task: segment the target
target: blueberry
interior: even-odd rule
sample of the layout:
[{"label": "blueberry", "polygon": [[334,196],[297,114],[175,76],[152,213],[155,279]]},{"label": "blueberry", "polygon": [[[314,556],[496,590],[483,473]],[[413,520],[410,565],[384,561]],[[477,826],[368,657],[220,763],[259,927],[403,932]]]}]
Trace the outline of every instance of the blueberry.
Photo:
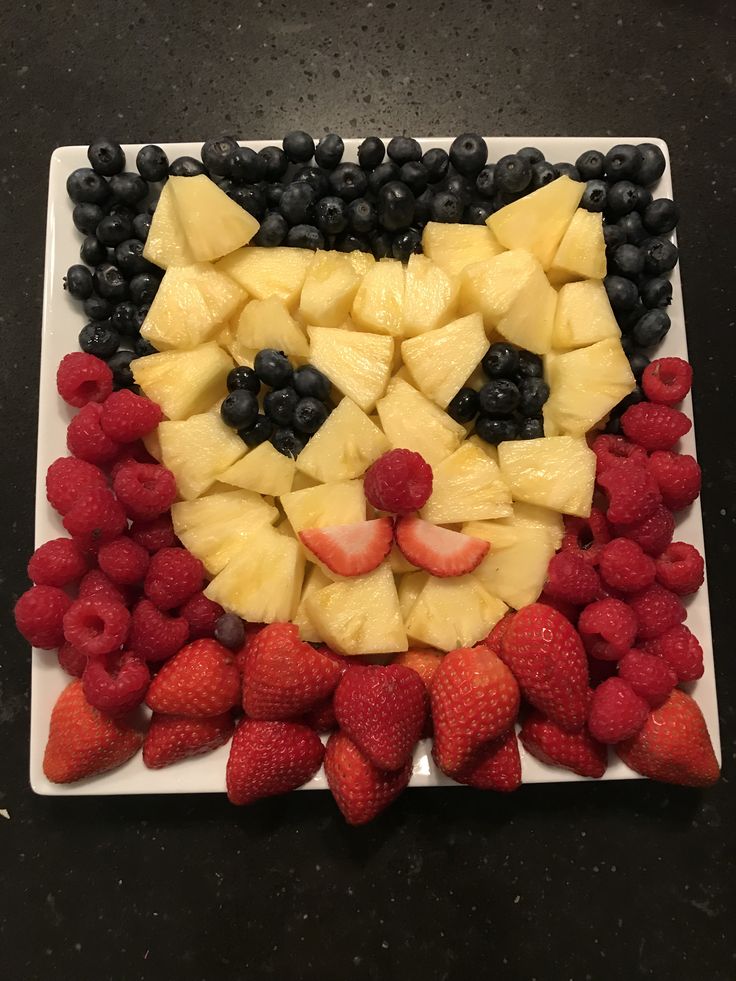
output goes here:
[{"label": "blueberry", "polygon": [[434,192],[432,187],[427,187],[423,192],[416,197],[414,220],[415,224],[422,227],[431,219],[431,208],[434,197]]},{"label": "blueberry", "polygon": [[168,170],[170,176],[192,177],[207,173],[206,168],[202,162],[191,156],[180,156],[170,163]]},{"label": "blueberry", "polygon": [[366,170],[372,170],[376,167],[383,161],[385,154],[385,146],[382,140],[377,137],[368,137],[362,142],[358,148],[358,159],[361,166]]},{"label": "blueberry", "polygon": [[306,163],[314,157],[315,145],[313,139],[309,134],[303,131],[292,131],[287,133],[283,140],[283,148],[288,160],[293,163]]},{"label": "blueberry", "polygon": [[67,194],[74,203],[87,203],[100,204],[108,198],[110,191],[107,180],[90,168],[80,168],[73,171],[67,179],[66,184]]},{"label": "blueberry", "polygon": [[94,293],[84,301],[84,312],[86,316],[92,320],[100,321],[109,319],[113,315],[114,306],[111,301]]},{"label": "blueberry", "polygon": [[254,369],[247,366],[237,366],[230,371],[226,380],[227,387],[229,392],[233,392],[237,390],[243,390],[249,392],[254,395],[258,395],[260,388],[260,382]]},{"label": "blueberry", "polygon": [[138,309],[132,302],[127,300],[121,302],[115,306],[112,315],[112,324],[121,335],[129,337],[134,337],[138,331],[137,317]]},{"label": "blueberry", "polygon": [[607,275],[604,280],[604,284],[611,306],[614,311],[619,311],[623,312],[631,310],[635,307],[638,299],[638,291],[636,285],[629,279],[614,275]]},{"label": "blueberry", "polygon": [[494,378],[483,386],[479,392],[479,403],[481,412],[492,416],[506,416],[513,412],[519,404],[520,398],[520,391],[516,384],[507,378]]},{"label": "blueberry", "polygon": [[581,182],[582,178],[577,168],[572,164],[568,162],[559,162],[554,165],[560,176],[566,176],[570,179],[577,182]]},{"label": "blueberry", "polygon": [[453,223],[460,222],[463,214],[463,203],[460,198],[450,192],[446,191],[439,191],[433,198],[430,207],[430,216],[432,221],[446,223]]},{"label": "blueberry", "polygon": [[290,426],[294,417],[294,412],[299,400],[299,396],[293,387],[285,387],[268,392],[264,399],[264,412],[278,426]]},{"label": "blueberry", "polygon": [[337,238],[334,243],[334,248],[338,251],[345,253],[349,253],[354,251],[371,252],[371,248],[367,240],[363,237],[350,232],[346,232]]},{"label": "blueberry", "polygon": [[632,244],[627,244],[618,245],[611,253],[611,260],[615,272],[630,279],[635,279],[642,271],[644,267],[644,254],[642,249]]},{"label": "blueberry", "polygon": [[429,183],[433,184],[443,180],[446,176],[449,168],[449,156],[445,150],[438,148],[432,148],[422,155],[421,160],[427,170]]},{"label": "blueberry", "polygon": [[269,208],[274,208],[278,207],[286,185],[284,183],[275,182],[269,183],[262,189],[265,197],[266,203]]},{"label": "blueberry", "polygon": [[267,348],[256,353],[254,364],[255,371],[261,382],[275,389],[283,388],[290,384],[293,376],[292,366],[284,352],[273,349]]},{"label": "blueberry", "polygon": [[581,207],[590,212],[601,212],[606,208],[607,200],[608,187],[607,183],[603,180],[594,179],[587,182],[586,187],[581,200]]},{"label": "blueberry", "polygon": [[368,183],[366,173],[355,163],[339,163],[329,174],[329,182],[332,192],[346,201],[351,201],[363,196],[367,190]]},{"label": "blueberry", "polygon": [[135,352],[127,350],[119,350],[110,357],[107,362],[113,374],[113,386],[115,390],[126,389],[134,388],[135,382],[134,377],[130,367],[131,362],[135,359]]},{"label": "blueberry", "polygon": [[646,240],[642,246],[645,256],[645,267],[651,274],[658,275],[668,272],[678,263],[678,249],[672,242],[667,239],[655,236]]},{"label": "blueberry", "polygon": [[603,178],[605,171],[605,159],[604,154],[597,150],[592,149],[586,151],[577,158],[575,165],[582,179],[588,181],[599,180]]},{"label": "blueberry", "polygon": [[151,264],[143,256],[143,244],[139,239],[131,238],[118,244],[115,249],[115,263],[126,278],[130,279],[137,274],[145,272],[151,269]]},{"label": "blueberry", "polygon": [[152,221],[152,216],[145,213],[140,213],[133,219],[133,234],[138,240],[144,243],[146,242]]},{"label": "blueberry", "polygon": [[324,237],[318,228],[311,224],[299,224],[293,226],[286,235],[286,245],[292,247],[307,249],[314,251],[325,248],[325,241]]},{"label": "blueberry", "polygon": [[661,198],[651,202],[643,213],[643,222],[647,230],[653,235],[662,235],[674,230],[679,220],[679,209],[672,199]]},{"label": "blueberry", "polygon": [[252,449],[269,439],[273,431],[273,423],[264,415],[260,414],[254,423],[250,428],[238,430],[238,434],[245,444]]},{"label": "blueberry", "polygon": [[603,229],[604,241],[607,249],[612,250],[625,243],[627,239],[625,230],[620,222],[614,224],[608,223],[604,224]]},{"label": "blueberry", "polygon": [[80,264],[76,264],[69,267],[63,282],[64,287],[73,298],[80,300],[85,300],[90,297],[93,291],[93,278],[91,272],[86,266]]},{"label": "blueberry", "polygon": [[488,218],[494,212],[490,203],[475,203],[468,206],[463,213],[463,222],[470,224],[481,225],[485,224]]},{"label": "blueberry", "polygon": [[402,262],[408,262],[410,255],[421,251],[421,231],[413,226],[397,233],[393,238],[392,247],[392,257]]},{"label": "blueberry", "polygon": [[158,290],[160,281],[156,275],[150,272],[145,272],[135,275],[130,283],[130,297],[139,307],[145,305],[150,305],[153,301]]},{"label": "blueberry", "polygon": [[388,144],[387,151],[389,158],[399,167],[406,162],[422,160],[422,149],[418,141],[410,137],[403,136],[399,136],[391,139]]},{"label": "blueberry", "polygon": [[444,189],[459,198],[464,207],[471,203],[475,192],[475,187],[473,182],[463,175],[455,174],[445,181]]},{"label": "blueberry", "polygon": [[120,341],[119,335],[108,319],[104,321],[92,321],[83,327],[79,335],[79,345],[82,351],[100,358],[108,358],[117,351]]},{"label": "blueberry", "polygon": [[529,418],[538,416],[549,397],[550,389],[548,385],[542,378],[536,377],[521,379],[518,386],[520,396],[520,400],[518,408],[521,415]]},{"label": "blueberry", "polygon": [[559,177],[559,173],[554,165],[546,161],[542,161],[532,165],[532,174],[529,186],[529,190],[537,190],[545,186]]},{"label": "blueberry", "polygon": [[636,345],[632,335],[630,334],[622,334],[621,339],[621,346],[629,361],[636,351]]},{"label": "blueberry", "polygon": [[479,411],[479,402],[478,393],[473,389],[469,387],[462,387],[450,402],[446,410],[452,419],[459,423],[466,423],[472,421]]},{"label": "blueberry", "polygon": [[116,301],[126,299],[128,295],[128,285],[121,271],[114,265],[108,262],[104,262],[95,268],[94,275],[94,285],[96,293],[105,299]]},{"label": "blueberry", "polygon": [[419,161],[409,161],[401,165],[399,175],[399,179],[407,185],[415,195],[419,195],[424,191],[428,184],[428,173],[426,167]]},{"label": "blueberry", "polygon": [[615,406],[612,412],[617,415],[621,415],[628,408],[632,405],[638,404],[647,400],[641,388],[637,385],[632,392],[631,392]]},{"label": "blueberry", "polygon": [[505,342],[498,342],[491,345],[482,360],[481,365],[484,372],[488,378],[512,378],[520,368],[520,352],[515,346]]},{"label": "blueberry", "polygon": [[624,233],[626,242],[636,246],[641,245],[647,236],[646,230],[644,228],[640,214],[636,210],[621,217],[617,223]]},{"label": "blueberry", "polygon": [[623,180],[615,183],[609,187],[607,203],[607,210],[613,215],[620,216],[635,210],[637,199],[637,189],[635,185],[629,181]]},{"label": "blueberry", "polygon": [[638,149],[641,155],[641,161],[637,170],[636,176],[636,180],[645,187],[649,187],[659,180],[664,172],[666,164],[664,155],[659,147],[650,143],[638,144]]},{"label": "blueberry", "polygon": [[256,185],[234,186],[228,193],[228,197],[259,221],[264,217],[266,209],[266,204],[264,196],[260,188]]},{"label": "blueberry", "polygon": [[75,204],[73,209],[72,218],[74,224],[77,229],[84,234],[91,234],[95,232],[97,226],[104,216],[104,212],[100,206],[96,204],[87,202]]},{"label": "blueberry", "polygon": [[276,146],[267,146],[259,151],[259,155],[265,162],[264,180],[269,181],[279,181],[284,175],[288,167],[288,160],[283,150]]},{"label": "blueberry", "polygon": [[323,137],[316,146],[314,152],[314,158],[319,167],[329,170],[334,169],[340,162],[342,158],[344,150],[344,143],[340,136],[336,134],[330,133]]},{"label": "blueberry", "polygon": [[158,204],[158,196],[150,200],[147,204],[145,209],[148,214],[152,216],[154,215]]},{"label": "blueberry", "polygon": [[535,147],[524,147],[517,151],[517,156],[527,159],[532,166],[537,163],[544,161],[545,157],[541,150]]},{"label": "blueberry", "polygon": [[310,222],[312,218],[317,195],[312,185],[305,181],[289,184],[285,189],[279,204],[279,210],[290,225],[297,225]]},{"label": "blueberry", "polygon": [[399,168],[391,161],[384,161],[373,170],[368,177],[368,187],[370,192],[377,195],[381,188],[389,182],[397,180],[399,175]]},{"label": "blueberry", "polygon": [[288,232],[288,224],[285,218],[280,214],[276,212],[269,212],[261,222],[259,230],[253,238],[253,244],[258,246],[267,247],[275,247],[281,245],[285,239]]},{"label": "blueberry", "polygon": [[486,416],[481,414],[476,421],[475,426],[475,433],[483,440],[493,445],[497,445],[502,442],[517,439],[518,431],[517,425],[513,419],[502,419]]},{"label": "blueberry", "polygon": [[250,147],[238,147],[231,152],[229,160],[229,175],[235,183],[257,183],[264,178],[267,165],[265,159]]},{"label": "blueberry", "polygon": [[158,353],[158,351],[146,338],[138,337],[134,342],[134,350],[136,358],[149,356]]},{"label": "blueberry", "polygon": [[630,310],[619,310],[615,311],[615,318],[622,332],[626,335],[633,331],[642,316],[646,313],[646,309],[638,299],[636,303]]},{"label": "blueberry", "polygon": [[371,235],[370,239],[372,252],[377,260],[388,257],[392,257],[392,238],[389,232],[376,232]]},{"label": "blueberry", "polygon": [[107,177],[120,173],[123,169],[125,164],[125,155],[121,145],[105,138],[101,138],[90,144],[87,151],[87,155],[90,165],[98,174]]},{"label": "blueberry", "polygon": [[[312,397],[303,397],[297,403],[293,413],[293,426],[299,432],[310,435],[316,432],[326,420],[328,414],[325,405],[317,399]],[[293,391],[288,389],[282,391]]]},{"label": "blueberry", "polygon": [[364,198],[360,198],[351,202],[347,210],[347,217],[349,226],[353,232],[362,235],[370,232],[376,227],[377,221],[377,215],[375,207],[371,202]]},{"label": "blueberry", "polygon": [[397,231],[407,228],[413,220],[415,204],[414,196],[406,185],[398,181],[390,181],[381,188],[378,194],[377,207],[379,222],[382,227],[389,231]]},{"label": "blueberry", "polygon": [[211,174],[223,177],[228,176],[230,171],[230,158],[234,151],[238,149],[237,141],[230,136],[225,135],[206,141],[201,148],[201,158],[204,165]]},{"label": "blueberry", "polygon": [[216,620],[214,631],[214,636],[217,642],[230,650],[235,651],[239,650],[243,645],[245,641],[245,630],[243,622],[240,617],[232,613],[224,613]]},{"label": "blueberry", "polygon": [[516,438],[524,440],[527,439],[536,439],[544,437],[544,430],[543,421],[539,418],[525,418],[521,420],[519,424]]},{"label": "blueberry", "polygon": [[136,157],[136,168],[143,179],[150,182],[159,182],[164,180],[169,172],[169,162],[166,153],[160,146],[148,144],[140,149]]},{"label": "blueberry", "polygon": [[330,383],[328,378],[320,371],[311,365],[305,365],[296,369],[294,373],[293,384],[299,396],[303,398],[309,397],[325,401],[330,395]]},{"label": "blueberry", "polygon": [[451,163],[458,172],[465,175],[476,175],[486,163],[488,156],[488,148],[482,137],[474,133],[464,133],[457,137],[451,145],[449,153]]},{"label": "blueberry", "polygon": [[647,348],[657,345],[663,340],[670,328],[671,322],[667,312],[659,307],[648,311],[638,322],[633,331],[633,337],[638,346]]},{"label": "blueberry", "polygon": [[633,180],[637,178],[639,169],[643,161],[643,156],[638,147],[628,144],[619,144],[610,149],[605,156],[605,171],[607,178],[611,181]]},{"label": "blueberry", "polygon": [[517,380],[521,381],[522,379],[536,377],[541,378],[543,375],[543,362],[540,356],[524,350],[519,350],[519,364],[516,374]]},{"label": "blueberry", "polygon": [[617,435],[622,435],[621,418],[612,412],[605,427],[604,431],[606,434]]},{"label": "blueberry", "polygon": [[304,435],[295,433],[291,428],[276,428],[273,432],[270,438],[271,443],[278,452],[285,456],[295,459],[299,454],[306,444],[307,440]]},{"label": "blueberry", "polygon": [[495,164],[488,164],[480,170],[476,178],[476,188],[478,193],[483,197],[491,200],[496,190],[495,181]]},{"label": "blueberry", "polygon": [[148,194],[148,184],[139,174],[131,172],[123,172],[112,176],[109,181],[109,187],[115,200],[131,206],[138,204]]},{"label": "blueberry", "polygon": [[235,389],[230,392],[223,401],[220,408],[220,414],[226,425],[239,430],[250,428],[254,423],[258,415],[258,402],[256,396],[250,391],[243,389]]},{"label": "blueberry", "polygon": [[650,364],[650,359],[640,351],[633,351],[632,353],[627,355],[632,372],[637,382],[640,382],[645,368]]},{"label": "blueberry", "polygon": [[643,213],[652,202],[653,198],[651,192],[640,184],[636,184],[637,196],[636,211]]},{"label": "blueberry", "polygon": [[649,308],[662,307],[666,307],[671,303],[673,290],[671,281],[664,277],[659,276],[650,279],[646,279],[640,283],[639,290],[641,299],[645,307]]},{"label": "blueberry", "polygon": [[330,194],[329,182],[326,173],[314,166],[309,165],[301,167],[293,174],[291,183],[305,183],[313,188],[317,197],[322,197]]},{"label": "blueberry", "polygon": [[320,199],[317,203],[315,211],[315,218],[317,226],[325,235],[338,235],[348,227],[348,209],[343,199],[334,195],[331,195]]},{"label": "blueberry", "polygon": [[[533,167],[536,168],[536,173],[553,173],[557,176],[557,168],[543,162],[538,162],[532,165],[528,159],[514,154],[504,155],[497,163],[495,170],[495,185],[497,190],[512,193],[517,193],[525,190],[532,183]],[[548,183],[554,176],[543,182]]]}]

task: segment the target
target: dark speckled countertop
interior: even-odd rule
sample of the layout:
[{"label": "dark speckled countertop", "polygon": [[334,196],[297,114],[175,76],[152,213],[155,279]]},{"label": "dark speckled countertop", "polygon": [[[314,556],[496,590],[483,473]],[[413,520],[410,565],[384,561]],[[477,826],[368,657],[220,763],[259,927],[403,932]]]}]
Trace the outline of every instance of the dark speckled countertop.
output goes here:
[{"label": "dark speckled countertop", "polygon": [[[6,3],[0,4],[0,212],[2,216],[0,414],[3,459],[2,642],[0,653],[0,974],[9,981],[148,981],[280,978],[284,981],[493,978],[502,981],[594,981],[677,978],[681,981],[731,981],[736,975],[734,944],[735,884],[733,576],[736,510],[736,418],[733,401],[736,60],[736,6],[727,0],[568,0],[240,2]],[[28,653],[9,623],[31,547],[39,340],[47,166],[51,148],[107,134],[124,141],[201,139],[225,129],[245,138],[272,138],[294,127],[353,136],[381,133],[640,134],[662,136],[670,144],[676,195],[684,213],[679,232],[701,458],[706,474],[703,496],[727,778],[704,794],[644,783],[529,787],[510,797],[442,790],[409,792],[374,826],[352,832],[341,823],[327,794],[308,793],[238,811],[220,797],[54,799],[34,797],[27,786]]]}]

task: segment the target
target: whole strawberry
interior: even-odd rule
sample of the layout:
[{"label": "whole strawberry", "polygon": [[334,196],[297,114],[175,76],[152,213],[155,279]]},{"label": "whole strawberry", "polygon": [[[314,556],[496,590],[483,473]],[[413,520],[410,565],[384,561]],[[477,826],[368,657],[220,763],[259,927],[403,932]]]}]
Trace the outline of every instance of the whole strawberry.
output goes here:
[{"label": "whole strawberry", "polygon": [[521,763],[516,732],[513,726],[506,734],[483,746],[473,757],[470,764],[454,777],[456,781],[479,790],[494,790],[500,792],[510,792],[516,790],[521,784]]},{"label": "whole strawberry", "polygon": [[209,717],[219,715],[234,707],[240,699],[240,677],[234,654],[212,639],[201,639],[188,644],[164,664],[151,683],[146,696],[146,703],[153,711],[173,715],[185,715],[195,717]]},{"label": "whole strawberry", "polygon": [[206,718],[194,718],[176,715],[153,714],[143,745],[143,761],[146,767],[153,769],[162,768],[187,758],[207,753],[226,743],[233,733],[234,723],[232,715],[228,712],[217,716]]},{"label": "whole strawberry", "polygon": [[589,778],[601,778],[606,771],[608,762],[608,748],[597,741],[584,728],[574,733],[567,732],[557,724],[536,710],[532,710],[523,721],[519,736],[522,744],[528,753],[543,763],[568,769],[581,776]]},{"label": "whole strawberry", "polygon": [[337,732],[330,736],[325,753],[324,766],[328,785],[340,810],[348,824],[356,826],[369,822],[389,806],[408,785],[412,770],[412,762],[407,762],[400,770],[384,771],[375,766],[344,732]]},{"label": "whole strawberry", "polygon": [[296,723],[244,719],[233,736],[226,772],[227,797],[234,804],[245,805],[262,798],[273,796],[295,790],[314,776],[323,761],[324,749],[318,735],[308,727]]}]

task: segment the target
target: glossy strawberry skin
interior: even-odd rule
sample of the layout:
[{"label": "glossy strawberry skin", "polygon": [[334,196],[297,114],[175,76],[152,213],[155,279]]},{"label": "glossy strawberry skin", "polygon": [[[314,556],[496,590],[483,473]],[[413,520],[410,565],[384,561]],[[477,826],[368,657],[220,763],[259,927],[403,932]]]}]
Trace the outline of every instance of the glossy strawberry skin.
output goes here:
[{"label": "glossy strawberry skin", "polygon": [[605,772],[608,764],[608,751],[606,747],[595,741],[585,728],[575,733],[568,732],[536,710],[531,710],[523,721],[520,732],[521,743],[530,755],[549,765],[561,767],[587,778],[601,778]]},{"label": "glossy strawberry skin", "polygon": [[324,748],[317,734],[306,726],[290,722],[244,719],[234,733],[226,770],[226,782],[228,798],[233,804],[246,805],[260,799],[285,793],[297,789],[313,777],[323,761]]},{"label": "glossy strawberry skin", "polygon": [[205,754],[225,744],[233,734],[234,722],[232,715],[228,713],[208,718],[193,718],[184,716],[153,714],[143,745],[143,764],[150,769],[159,769],[191,757]]},{"label": "glossy strawberry skin", "polygon": [[407,762],[400,770],[384,771],[374,766],[345,733],[338,731],[331,736],[327,744],[324,762],[325,774],[330,789],[340,810],[348,824],[355,826],[365,824],[372,820],[392,803],[408,785],[412,770],[412,762]]},{"label": "glossy strawberry skin", "polygon": [[146,703],[153,711],[173,715],[182,715],[203,718],[219,715],[233,708],[240,700],[240,676],[233,653],[212,639],[201,639],[188,644],[164,664],[151,683],[146,696]]},{"label": "glossy strawberry skin", "polygon": [[456,781],[479,790],[493,790],[499,792],[511,792],[519,788],[522,781],[521,763],[516,732],[513,726],[506,734],[484,745],[474,756],[469,764],[455,776]]}]

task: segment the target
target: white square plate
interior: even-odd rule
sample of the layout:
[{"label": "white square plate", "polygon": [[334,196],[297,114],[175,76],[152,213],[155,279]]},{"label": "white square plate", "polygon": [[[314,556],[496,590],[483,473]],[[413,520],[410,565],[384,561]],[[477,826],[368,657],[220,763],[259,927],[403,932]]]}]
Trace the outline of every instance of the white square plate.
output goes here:
[{"label": "white square plate", "polygon": [[[47,225],[40,384],[35,545],[65,533],[60,520],[45,499],[45,471],[55,458],[66,454],[65,430],[72,413],[57,396],[55,384],[56,367],[64,354],[77,349],[78,334],[84,322],[78,304],[62,289],[62,279],[68,267],[78,261],[81,237],[72,224],[72,207],[65,190],[66,177],[75,168],[88,165],[85,147],[68,146],[55,150],[51,157]],[[60,786],[48,781],[41,770],[51,708],[69,679],[58,666],[55,654],[34,649],[32,661],[30,780],[32,788],[39,794],[56,796],[224,792],[227,745],[210,754],[155,771],[145,769],[140,754],[117,770],[75,784]],[[644,137],[538,138],[488,137],[489,159],[493,161],[529,143],[539,147],[550,161],[573,161],[585,150],[592,147],[605,150],[618,143],[654,142],[662,149],[669,163],[654,196],[672,197],[668,148],[662,140]],[[707,582],[688,602],[688,624],[701,642],[705,658],[705,675],[690,688],[704,714],[719,761],[720,744]],[[688,358],[679,268],[672,273],[673,301],[669,311],[673,326],[657,354]],[[411,787],[457,786],[434,767],[427,740],[416,749]],[[525,753],[521,746],[524,783],[569,782],[583,779],[565,770],[544,765]],[[705,551],[699,502],[678,518],[677,537]],[[611,753],[611,763],[603,780],[639,778]],[[199,156],[200,143],[163,145],[171,160],[180,155]],[[357,160],[358,140],[345,140],[345,160]],[[437,146],[449,149],[451,137],[419,140],[426,147]],[[696,455],[694,430],[682,440],[682,451]],[[307,786],[310,790],[327,788],[322,770]],[[131,170],[139,145],[125,145],[128,164]],[[692,418],[692,403],[689,395],[682,409]],[[268,144],[265,140],[248,143],[257,151]]]}]

